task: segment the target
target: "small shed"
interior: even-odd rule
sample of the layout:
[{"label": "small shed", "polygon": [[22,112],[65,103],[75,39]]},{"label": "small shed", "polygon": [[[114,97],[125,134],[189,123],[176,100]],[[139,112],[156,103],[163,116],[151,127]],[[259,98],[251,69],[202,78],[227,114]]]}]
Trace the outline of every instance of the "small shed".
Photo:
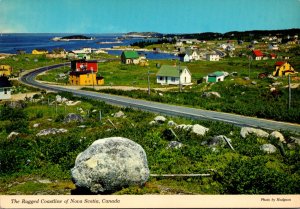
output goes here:
[{"label": "small shed", "polygon": [[12,86],[9,80],[8,81],[8,77],[4,76],[0,76],[0,100],[12,99],[11,98],[11,88]]},{"label": "small shed", "polygon": [[139,62],[139,56],[137,52],[135,51],[123,51],[121,55],[121,62],[125,64],[138,64]]},{"label": "small shed", "polygon": [[219,82],[224,81],[225,76],[224,72],[218,71],[215,72],[206,76],[205,78],[206,82]]}]

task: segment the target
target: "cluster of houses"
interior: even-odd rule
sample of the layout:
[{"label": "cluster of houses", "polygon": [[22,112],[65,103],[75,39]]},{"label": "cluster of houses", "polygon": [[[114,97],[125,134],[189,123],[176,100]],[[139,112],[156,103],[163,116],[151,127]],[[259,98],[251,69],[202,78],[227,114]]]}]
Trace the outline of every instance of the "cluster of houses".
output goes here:
[{"label": "cluster of houses", "polygon": [[[32,54],[39,55],[46,55],[47,58],[66,58],[71,60],[72,59],[90,59],[90,54],[94,53],[98,54],[99,53],[107,53],[107,52],[100,49],[93,49],[89,47],[83,47],[83,48],[77,50],[67,51],[63,50],[65,49],[57,49],[54,51],[50,53],[48,50],[44,49],[36,49],[32,50]],[[18,52],[21,53],[21,52],[22,51]]]},{"label": "cluster of houses", "polygon": [[[277,57],[278,56],[274,53],[266,54],[262,52],[263,51],[256,49],[258,50],[252,50],[252,58],[255,60],[263,60],[272,59],[276,59]],[[286,57],[285,59],[287,59]]]},{"label": "cluster of houses", "polygon": [[[199,51],[196,49],[189,48],[185,49],[182,49],[181,47],[180,52],[178,55],[180,61],[183,62],[189,62],[201,60],[201,56]],[[207,53],[205,59],[208,61],[218,61],[220,60],[220,56],[218,54],[214,53]]]},{"label": "cluster of houses", "polygon": [[100,76],[97,76],[98,70],[98,65],[97,60],[89,60],[81,59],[79,60],[72,60],[71,63],[71,70],[69,74],[69,83],[72,85],[88,86],[89,85],[104,85],[104,77]]}]

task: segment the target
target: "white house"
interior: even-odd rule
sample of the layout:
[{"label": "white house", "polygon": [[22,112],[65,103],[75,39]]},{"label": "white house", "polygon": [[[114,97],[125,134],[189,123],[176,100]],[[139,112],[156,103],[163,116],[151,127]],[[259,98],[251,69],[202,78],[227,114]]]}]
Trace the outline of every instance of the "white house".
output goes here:
[{"label": "white house", "polygon": [[186,52],[187,55],[189,56],[190,60],[200,60],[200,57],[198,53],[197,52],[197,51],[189,49],[187,49]]},{"label": "white house", "polygon": [[76,54],[78,54],[82,53],[83,54],[87,54],[92,53],[92,49],[87,47],[85,47],[83,48],[78,50],[74,50],[72,51]]},{"label": "white house", "polygon": [[191,74],[187,67],[185,66],[176,66],[166,65],[162,65],[160,69],[156,75],[157,77],[157,83],[164,84],[170,84],[179,85],[177,84],[186,85],[190,85],[191,83]]},{"label": "white house", "polygon": [[184,53],[180,54],[178,54],[179,58],[181,62],[189,62],[190,60],[190,56],[188,54]]},{"label": "white house", "polygon": [[220,60],[220,56],[217,54],[207,54],[206,56],[206,60],[211,61],[219,61]]},{"label": "white house", "polygon": [[278,45],[276,44],[270,44],[269,46],[269,50],[279,50]]},{"label": "white house", "polygon": [[0,100],[4,100],[11,99],[11,88],[12,86],[9,81],[7,77],[5,76],[1,76],[0,79]]}]

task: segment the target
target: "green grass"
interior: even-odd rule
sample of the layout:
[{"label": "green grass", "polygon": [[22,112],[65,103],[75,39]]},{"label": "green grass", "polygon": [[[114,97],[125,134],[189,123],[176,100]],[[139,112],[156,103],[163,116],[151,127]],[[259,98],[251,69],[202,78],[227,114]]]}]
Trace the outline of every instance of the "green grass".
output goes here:
[{"label": "green grass", "polygon": [[8,58],[2,59],[0,60],[0,64],[5,64],[9,65],[13,67],[13,74],[17,74],[22,70],[27,70],[36,68],[44,66],[53,65],[59,63],[65,62],[65,60],[63,59],[50,59],[45,57],[45,55],[39,55],[25,54],[23,55],[19,55],[9,56]]},{"label": "green grass", "polygon": [[[179,139],[172,138],[164,133],[170,127],[166,124],[152,126],[148,123],[154,119],[154,114],[131,109],[114,107],[98,101],[82,99],[82,103],[74,107],[69,107],[65,111],[63,106],[58,106],[58,111],[47,104],[48,98],[53,99],[55,94],[46,94],[44,100],[36,103],[30,103],[15,116],[12,109],[11,117],[20,121],[25,115],[29,123],[22,128],[20,135],[12,139],[6,139],[9,133],[8,129],[11,122],[6,115],[0,123],[0,160],[1,164],[0,177],[0,194],[69,194],[75,187],[71,180],[70,170],[73,166],[77,155],[98,139],[115,136],[120,136],[128,138],[140,144],[146,152],[150,174],[172,174],[207,173],[209,168],[218,171],[210,177],[187,177],[175,178],[151,177],[144,187],[131,187],[122,189],[114,194],[230,194],[231,184],[239,188],[239,193],[259,193],[263,190],[248,190],[240,184],[227,177],[229,173],[223,174],[229,169],[235,169],[239,170],[238,174],[231,175],[241,175],[245,181],[249,180],[246,174],[248,166],[257,168],[253,174],[265,179],[272,180],[264,183],[266,188],[273,188],[278,189],[275,176],[284,174],[286,178],[279,181],[288,185],[282,190],[273,190],[280,193],[300,193],[296,183],[300,178],[299,166],[300,152],[299,148],[289,149],[286,144],[282,145],[285,150],[285,156],[278,152],[271,155],[264,154],[259,148],[263,143],[270,143],[279,146],[277,141],[257,138],[253,136],[243,140],[239,134],[240,128],[224,123],[208,121],[198,121],[175,117],[166,117],[178,124],[193,124],[197,123],[209,128],[211,130],[204,136],[198,136],[188,131],[174,130]],[[231,138],[234,151],[227,147],[218,147],[216,152],[201,143],[221,134]],[[60,120],[70,112],[81,114],[77,109],[81,107],[83,111],[84,122],[65,124]],[[67,128],[67,133],[39,137],[35,136],[41,129],[54,128]],[[166,148],[170,140],[177,140],[184,144],[183,148],[175,150]],[[127,118],[115,118],[111,115],[121,109],[125,114]],[[102,121],[99,121],[98,112],[92,113],[93,109],[102,110]],[[53,183],[47,184],[42,184],[37,181],[41,179],[48,179]],[[109,123],[108,118],[115,124],[116,129]],[[41,124],[36,129],[32,126],[36,123]],[[291,133],[283,132],[287,139]],[[242,159],[243,164],[236,163],[238,159]],[[85,125],[87,128],[78,128],[79,125]],[[255,159],[261,159],[263,163],[258,163]],[[231,166],[242,166],[241,169]],[[91,114],[86,114],[88,109]],[[50,117],[53,121],[47,121]],[[74,101],[78,99],[70,98]]]},{"label": "green grass", "polygon": [[[67,84],[68,83],[69,75],[69,71],[71,70],[69,66],[67,66],[58,68],[48,71],[45,72],[45,73],[38,75],[36,79],[38,80],[50,82],[54,82],[63,84]],[[60,78],[58,75],[60,74],[64,74],[66,75],[65,78]]]}]

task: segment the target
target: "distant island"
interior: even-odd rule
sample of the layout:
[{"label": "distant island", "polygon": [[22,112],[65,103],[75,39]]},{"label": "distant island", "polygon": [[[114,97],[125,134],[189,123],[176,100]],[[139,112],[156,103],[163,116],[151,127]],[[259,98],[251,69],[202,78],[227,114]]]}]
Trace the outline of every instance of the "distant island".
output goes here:
[{"label": "distant island", "polygon": [[130,33],[125,33],[127,34],[123,35],[123,37],[128,38],[154,38],[161,37],[162,35],[161,33],[153,32],[128,32]]},{"label": "distant island", "polygon": [[92,40],[96,39],[92,37],[88,37],[83,35],[69,35],[71,36],[59,37],[55,37],[51,39],[54,41],[67,41],[82,40]]}]

